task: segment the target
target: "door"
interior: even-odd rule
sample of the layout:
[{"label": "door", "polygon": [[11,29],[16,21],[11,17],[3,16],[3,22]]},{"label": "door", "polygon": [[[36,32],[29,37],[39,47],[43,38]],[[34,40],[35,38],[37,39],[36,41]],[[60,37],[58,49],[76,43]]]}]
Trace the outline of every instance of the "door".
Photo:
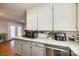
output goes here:
[{"label": "door", "polygon": [[44,4],[46,5],[39,6],[38,9],[38,30],[53,30],[53,19],[54,21],[53,16],[53,8],[51,4]]},{"label": "door", "polygon": [[21,37],[22,37],[22,30],[23,32],[22,26],[10,25],[9,26],[9,38],[12,39],[16,36]]},{"label": "door", "polygon": [[17,29],[17,35],[18,37],[22,37],[22,27],[18,26]]},{"label": "door", "polygon": [[10,26],[10,39],[11,39],[16,36],[16,27],[14,26]]}]

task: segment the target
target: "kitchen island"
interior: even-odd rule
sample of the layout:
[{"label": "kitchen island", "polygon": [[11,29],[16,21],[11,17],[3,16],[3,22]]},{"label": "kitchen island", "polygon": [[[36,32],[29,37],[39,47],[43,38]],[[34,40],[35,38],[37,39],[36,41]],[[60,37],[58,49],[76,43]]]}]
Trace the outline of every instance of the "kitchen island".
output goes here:
[{"label": "kitchen island", "polygon": [[[15,42],[17,40],[17,42],[13,44],[15,44],[15,50],[16,50],[16,54],[19,51],[19,53],[18,54],[20,54],[20,55],[29,55],[29,56],[33,55],[34,56],[38,55],[38,56],[41,56],[43,55],[46,56],[46,48],[50,48],[50,49],[56,49],[56,50],[67,51],[68,52],[69,51],[69,54],[71,56],[73,51],[76,55],[79,55],[79,42],[78,41],[76,42],[75,41],[58,41],[53,39],[48,39],[48,38],[35,38],[34,40],[33,38],[25,38],[25,37],[14,37]],[[19,47],[16,47],[17,44],[19,44]],[[22,44],[22,41],[23,41],[23,44]],[[21,45],[19,43],[21,43]],[[24,49],[26,47],[26,49]],[[37,53],[39,51],[39,53]],[[19,41],[21,41],[19,42]],[[24,42],[26,42],[24,43]],[[22,51],[22,50],[24,50]],[[34,50],[32,51],[32,50]],[[29,53],[27,54],[27,53]],[[35,48],[34,47],[35,47]],[[40,47],[40,48],[39,48]],[[37,49],[36,48],[37,48]],[[41,50],[41,51],[40,51]],[[25,51],[26,51],[26,52]],[[37,51],[37,52],[36,52]],[[36,52],[36,53],[35,52]],[[50,54],[50,53],[49,54]]]}]

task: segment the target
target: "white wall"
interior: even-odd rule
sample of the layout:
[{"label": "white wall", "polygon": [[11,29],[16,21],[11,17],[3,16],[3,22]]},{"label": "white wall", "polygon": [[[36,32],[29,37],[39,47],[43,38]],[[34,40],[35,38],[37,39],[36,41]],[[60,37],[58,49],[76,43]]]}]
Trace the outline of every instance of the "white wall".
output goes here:
[{"label": "white wall", "polygon": [[0,16],[0,33],[5,33],[9,34],[9,25],[22,26],[23,28],[23,24],[18,22],[11,21],[5,18],[1,18]]}]

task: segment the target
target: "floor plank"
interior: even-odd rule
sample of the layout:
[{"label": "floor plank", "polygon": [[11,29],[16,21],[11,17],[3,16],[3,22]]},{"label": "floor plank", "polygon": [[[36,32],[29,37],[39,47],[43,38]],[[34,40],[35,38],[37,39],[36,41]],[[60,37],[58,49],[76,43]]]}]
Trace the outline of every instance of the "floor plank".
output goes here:
[{"label": "floor plank", "polygon": [[2,43],[0,43],[0,56],[16,56],[16,54],[14,50],[14,41],[12,40],[13,41],[9,41]]}]

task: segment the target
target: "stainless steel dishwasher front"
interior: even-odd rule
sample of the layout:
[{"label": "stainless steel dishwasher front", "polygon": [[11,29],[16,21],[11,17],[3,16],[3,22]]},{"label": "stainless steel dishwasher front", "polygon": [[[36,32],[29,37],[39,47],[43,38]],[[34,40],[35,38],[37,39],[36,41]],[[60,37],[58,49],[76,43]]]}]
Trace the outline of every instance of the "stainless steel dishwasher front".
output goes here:
[{"label": "stainless steel dishwasher front", "polygon": [[45,44],[46,50],[46,52],[50,51],[50,53],[46,54],[50,56],[50,55],[57,56],[70,56],[71,55],[70,50],[68,47],[66,47],[54,45]]}]

